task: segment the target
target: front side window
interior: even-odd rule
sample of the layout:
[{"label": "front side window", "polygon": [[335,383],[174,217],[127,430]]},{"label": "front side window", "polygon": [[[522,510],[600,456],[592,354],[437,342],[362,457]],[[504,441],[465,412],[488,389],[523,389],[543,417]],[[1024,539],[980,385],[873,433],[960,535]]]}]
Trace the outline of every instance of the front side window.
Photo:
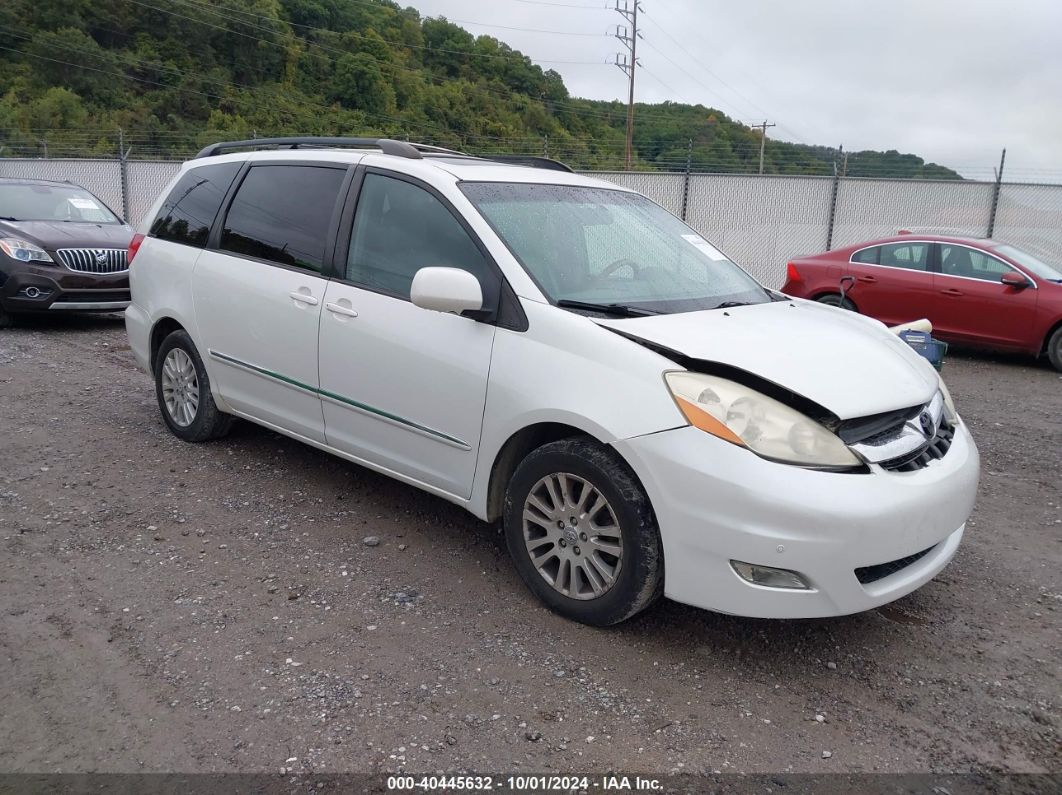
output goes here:
[{"label": "front side window", "polygon": [[413,276],[423,267],[451,267],[470,271],[489,291],[488,263],[469,235],[444,204],[429,192],[411,183],[379,174],[370,173],[365,176],[358,200],[345,274],[346,279],[361,286],[408,299]]},{"label": "front side window", "polygon": [[242,165],[239,161],[192,168],[180,178],[164,202],[150,228],[150,235],[164,240],[202,248],[206,245],[211,227],[232,182]]},{"label": "front side window", "polygon": [[548,297],[555,302],[571,301],[601,305],[620,305],[656,313],[687,312],[737,303],[762,303],[771,300],[763,287],[693,230],[658,205],[635,193],[592,187],[515,183],[465,183],[461,188]]},{"label": "front side window", "polygon": [[343,169],[316,166],[278,165],[252,167],[237,190],[225,219],[220,245],[222,250],[319,273],[323,266],[326,238],[345,173]]},{"label": "front side window", "polygon": [[922,243],[899,243],[880,246],[880,264],[884,266],[893,267],[911,270],[924,271],[928,270],[930,243],[920,242]]},{"label": "front side window", "polygon": [[99,200],[87,191],[76,186],[29,182],[0,184],[0,220],[19,221],[47,221],[84,222],[106,224],[120,224],[120,220]]},{"label": "front side window", "polygon": [[983,252],[966,247],[957,245],[941,244],[941,271],[946,275],[958,276],[994,282],[999,282],[1002,274],[1015,270],[1002,261]]}]

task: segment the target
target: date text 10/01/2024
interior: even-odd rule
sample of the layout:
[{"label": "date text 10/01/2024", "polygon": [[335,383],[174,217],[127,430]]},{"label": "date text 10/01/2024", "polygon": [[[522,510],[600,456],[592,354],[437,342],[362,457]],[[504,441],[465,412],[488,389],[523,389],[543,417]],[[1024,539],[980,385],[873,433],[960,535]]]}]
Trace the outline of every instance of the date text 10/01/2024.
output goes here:
[{"label": "date text 10/01/2024", "polygon": [[544,776],[530,775],[508,776],[400,776],[389,776],[386,783],[388,791],[487,791],[510,792],[584,792],[593,790],[606,791],[661,791],[662,785],[658,779],[637,776],[609,775],[599,777],[581,776]]}]

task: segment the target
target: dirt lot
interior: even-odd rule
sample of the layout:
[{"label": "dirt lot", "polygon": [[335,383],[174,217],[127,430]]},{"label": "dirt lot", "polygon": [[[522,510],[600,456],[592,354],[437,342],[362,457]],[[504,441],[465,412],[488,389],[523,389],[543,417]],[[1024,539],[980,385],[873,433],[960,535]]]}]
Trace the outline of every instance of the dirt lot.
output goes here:
[{"label": "dirt lot", "polygon": [[621,627],[604,632],[566,622],[538,606],[517,578],[498,531],[440,500],[244,422],[221,442],[197,446],[176,441],[160,423],[149,377],[134,368],[120,321],[105,318],[38,323],[0,336],[0,771],[440,771],[816,772],[821,771],[1060,771],[1062,562],[1062,377],[1023,359],[958,353],[944,372],[983,453],[980,501],[957,558],[936,581],[896,604],[869,614],[830,620],[775,622],[721,616],[666,602]]}]

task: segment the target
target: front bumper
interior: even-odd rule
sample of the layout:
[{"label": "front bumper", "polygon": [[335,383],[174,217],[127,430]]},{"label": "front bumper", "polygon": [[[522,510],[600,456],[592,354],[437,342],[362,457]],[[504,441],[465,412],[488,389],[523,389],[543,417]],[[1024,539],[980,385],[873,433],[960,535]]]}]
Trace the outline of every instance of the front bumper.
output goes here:
[{"label": "front bumper", "polygon": [[[934,577],[954,556],[973,506],[979,477],[979,456],[969,432],[961,422],[946,456],[915,472],[889,472],[875,468],[869,475],[820,472],[768,461],[690,426],[616,442],[615,447],[632,466],[649,495],[658,519],[665,555],[665,595],[677,601],[720,612],[753,617],[800,618],[843,615],[871,609],[912,592]],[[808,591],[764,587],[742,580],[729,564],[733,560],[796,571],[812,586]],[[929,548],[928,554],[873,583],[861,584],[854,570],[900,560]]]},{"label": "front bumper", "polygon": [[60,264],[22,263],[5,258],[6,262],[0,263],[0,307],[9,312],[74,311],[121,311],[129,305],[130,297],[128,271],[110,274],[96,274],[71,271]]}]

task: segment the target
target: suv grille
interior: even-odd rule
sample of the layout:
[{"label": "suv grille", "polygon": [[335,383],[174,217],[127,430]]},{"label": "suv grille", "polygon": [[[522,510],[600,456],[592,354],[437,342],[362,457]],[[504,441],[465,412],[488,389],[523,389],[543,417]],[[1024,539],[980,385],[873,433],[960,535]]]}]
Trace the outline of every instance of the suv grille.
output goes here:
[{"label": "suv grille", "polygon": [[866,585],[878,581],[898,572],[921,559],[934,549],[936,545],[934,546],[900,559],[888,562],[855,569],[856,578],[861,584]]},{"label": "suv grille", "polygon": [[128,270],[127,259],[127,251],[123,249],[91,248],[69,248],[56,250],[58,255],[64,265],[71,271],[100,274],[106,274],[122,272]]},{"label": "suv grille", "polygon": [[891,461],[882,462],[880,466],[887,470],[901,472],[917,471],[925,467],[932,461],[942,459],[950,449],[954,436],[954,427],[942,423],[936,434],[927,447],[914,457],[905,457]]}]

